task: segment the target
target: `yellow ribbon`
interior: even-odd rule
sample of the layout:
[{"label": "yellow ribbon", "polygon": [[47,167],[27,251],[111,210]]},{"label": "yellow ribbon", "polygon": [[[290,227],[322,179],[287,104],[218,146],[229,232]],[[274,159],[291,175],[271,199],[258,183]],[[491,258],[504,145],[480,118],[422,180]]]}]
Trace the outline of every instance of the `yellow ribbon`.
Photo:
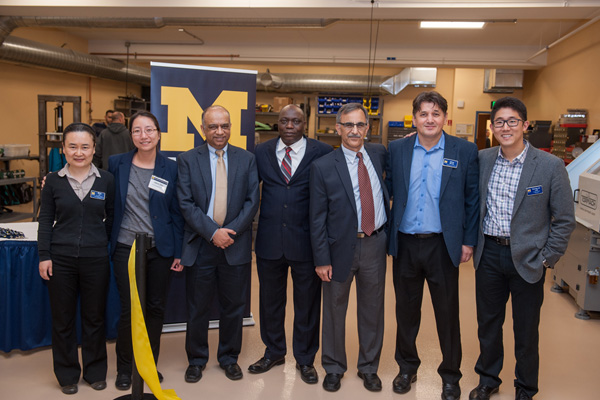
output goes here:
[{"label": "yellow ribbon", "polygon": [[128,266],[131,298],[131,318],[132,340],[135,363],[139,373],[154,395],[159,400],[181,400],[176,394],[173,389],[162,390],[158,377],[158,373],[156,367],[147,332],[145,321],[140,302],[137,287],[135,268],[136,243],[134,242],[131,249]]}]

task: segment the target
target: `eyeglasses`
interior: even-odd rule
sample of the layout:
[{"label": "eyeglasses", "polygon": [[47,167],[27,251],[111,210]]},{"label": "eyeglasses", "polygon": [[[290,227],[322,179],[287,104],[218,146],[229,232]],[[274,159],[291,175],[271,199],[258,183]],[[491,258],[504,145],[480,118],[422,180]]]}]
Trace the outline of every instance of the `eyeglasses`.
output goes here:
[{"label": "eyeglasses", "polygon": [[519,121],[520,122],[524,121],[520,119],[510,119],[506,120],[498,119],[493,121],[492,125],[496,128],[503,128],[503,127],[505,123],[510,127],[515,127],[519,125]]},{"label": "eyeglasses", "polygon": [[355,127],[356,127],[358,131],[364,131],[367,127],[369,125],[363,122],[354,123],[350,122],[345,122],[347,123],[339,123],[343,128],[349,131],[350,131]]},{"label": "eyeglasses", "polygon": [[278,121],[280,125],[286,126],[290,121],[295,126],[300,126],[304,121],[300,119],[289,119],[283,118]]},{"label": "eyeglasses", "polygon": [[131,132],[133,136],[141,136],[142,133],[144,133],[149,136],[150,136],[154,135],[157,131],[157,129],[155,128],[145,128],[143,129],[135,129]]},{"label": "eyeglasses", "polygon": [[218,131],[219,127],[224,131],[229,131],[231,127],[231,124],[225,123],[227,124],[220,124],[222,125],[216,124],[209,124],[207,127],[208,131],[213,132],[214,132]]}]

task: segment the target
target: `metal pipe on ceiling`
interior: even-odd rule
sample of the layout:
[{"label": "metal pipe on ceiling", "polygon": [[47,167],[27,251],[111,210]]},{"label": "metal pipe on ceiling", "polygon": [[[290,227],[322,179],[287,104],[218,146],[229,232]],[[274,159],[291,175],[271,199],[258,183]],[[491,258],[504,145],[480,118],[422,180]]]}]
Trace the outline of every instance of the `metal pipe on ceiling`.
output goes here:
[{"label": "metal pipe on ceiling", "polygon": [[60,70],[91,76],[122,81],[127,81],[144,85],[150,85],[150,69],[129,65],[129,67],[122,61],[99,57],[32,41],[27,39],[15,37],[7,37],[0,47],[0,61],[4,61]]},{"label": "metal pipe on ceiling", "polygon": [[[137,66],[128,66],[121,61],[78,52],[8,35],[17,27],[46,26],[63,26],[95,28],[160,28],[176,20],[178,25],[207,21],[190,18],[118,19],[107,19],[47,17],[0,17],[0,61],[4,61],[54,69],[119,81],[127,81],[144,85],[150,85],[150,69]],[[416,84],[408,79],[417,69],[407,68],[399,75],[390,77],[374,76],[369,83],[368,77],[359,75],[329,75],[283,74],[272,75],[268,73],[257,75],[257,90],[280,92],[312,92],[351,93],[396,94],[410,84]],[[305,19],[285,20],[284,21],[309,24]],[[435,70],[432,76],[428,86],[435,86]],[[319,20],[321,25],[331,23],[337,20]],[[210,20],[229,24],[233,20]],[[269,24],[280,22],[269,20]],[[425,82],[419,82],[423,87]]]}]

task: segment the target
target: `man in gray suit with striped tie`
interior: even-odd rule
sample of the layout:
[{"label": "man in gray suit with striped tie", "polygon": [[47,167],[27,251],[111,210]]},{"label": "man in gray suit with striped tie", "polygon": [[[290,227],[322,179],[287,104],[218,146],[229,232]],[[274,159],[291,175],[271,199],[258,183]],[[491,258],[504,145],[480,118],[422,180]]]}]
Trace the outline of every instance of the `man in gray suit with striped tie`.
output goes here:
[{"label": "man in gray suit with striped tie", "polygon": [[575,226],[574,211],[570,183],[562,160],[535,148],[522,138],[528,126],[526,106],[519,100],[508,96],[496,101],[491,113],[492,131],[500,146],[482,150],[479,155],[480,169],[480,220],[479,239],[474,258],[476,273],[476,295],[480,355],[474,370],[480,375],[479,385],[469,394],[469,399],[488,400],[491,394],[498,392],[504,352],[502,327],[505,317],[506,304],[510,295],[512,302],[516,362],[515,377],[516,400],[530,400],[538,391],[539,353],[538,349],[540,313],[546,269],[552,268],[565,251],[571,233]]}]

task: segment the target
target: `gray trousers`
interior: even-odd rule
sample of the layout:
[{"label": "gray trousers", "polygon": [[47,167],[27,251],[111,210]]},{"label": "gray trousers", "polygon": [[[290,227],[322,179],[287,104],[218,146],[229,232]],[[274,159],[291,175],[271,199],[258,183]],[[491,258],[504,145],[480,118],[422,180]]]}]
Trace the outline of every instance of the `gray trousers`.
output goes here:
[{"label": "gray trousers", "polygon": [[351,271],[345,282],[323,282],[323,317],[322,340],[322,365],[327,373],[343,374],[347,369],[347,361],[345,347],[345,336],[346,316],[351,285],[356,277],[357,309],[357,320],[359,343],[358,371],[365,373],[377,373],[383,340],[384,326],[384,299],[386,264],[386,252],[387,234],[383,231],[375,235],[357,240]]}]

